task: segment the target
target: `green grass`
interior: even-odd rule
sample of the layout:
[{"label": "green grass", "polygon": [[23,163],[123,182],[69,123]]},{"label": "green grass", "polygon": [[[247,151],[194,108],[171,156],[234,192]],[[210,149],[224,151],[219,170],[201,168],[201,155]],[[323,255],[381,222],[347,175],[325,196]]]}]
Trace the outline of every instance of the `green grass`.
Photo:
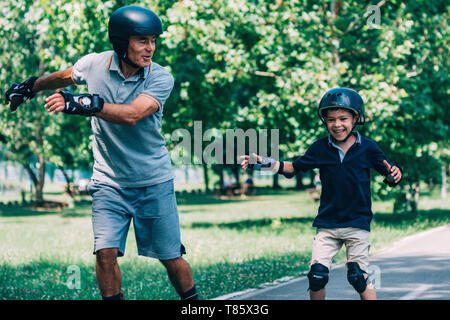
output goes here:
[{"label": "green grass", "polygon": [[[259,286],[287,276],[297,276],[306,271],[311,252],[311,246],[315,231],[311,225],[317,211],[318,203],[313,201],[305,192],[282,191],[262,194],[246,199],[218,199],[210,196],[188,195],[178,198],[182,240],[187,250],[186,260],[191,264],[198,289],[204,299]],[[0,208],[0,299],[100,299],[94,271],[95,257],[92,253],[93,239],[90,216],[90,202],[84,201],[72,209],[66,209],[61,212],[38,212],[25,208]],[[450,223],[450,203],[435,196],[421,199],[419,214],[391,214],[392,202],[374,202],[373,207],[375,214],[371,233],[372,253],[400,238],[433,227]],[[125,256],[118,259],[123,276],[123,288],[128,299],[179,299],[171,286],[163,266],[156,260],[138,256],[132,228],[128,236]],[[68,272],[71,265],[80,269],[81,289],[68,289],[67,282],[73,274]],[[341,261],[346,257],[342,249],[335,261]]]}]

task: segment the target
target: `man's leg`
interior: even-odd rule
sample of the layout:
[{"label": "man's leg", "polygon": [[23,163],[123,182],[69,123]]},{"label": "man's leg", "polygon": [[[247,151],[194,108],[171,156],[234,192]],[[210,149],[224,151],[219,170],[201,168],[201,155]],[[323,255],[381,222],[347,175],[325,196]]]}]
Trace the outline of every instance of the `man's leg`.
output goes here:
[{"label": "man's leg", "polygon": [[166,267],[168,274],[170,280],[173,286],[178,293],[182,299],[198,299],[198,295],[195,289],[192,271],[188,263],[181,257],[173,259],[165,260],[160,260],[162,264]]},{"label": "man's leg", "polygon": [[96,256],[96,270],[97,278],[101,293],[103,298],[120,297],[121,291],[122,279],[121,274],[117,260],[118,248],[108,248],[97,251]]}]

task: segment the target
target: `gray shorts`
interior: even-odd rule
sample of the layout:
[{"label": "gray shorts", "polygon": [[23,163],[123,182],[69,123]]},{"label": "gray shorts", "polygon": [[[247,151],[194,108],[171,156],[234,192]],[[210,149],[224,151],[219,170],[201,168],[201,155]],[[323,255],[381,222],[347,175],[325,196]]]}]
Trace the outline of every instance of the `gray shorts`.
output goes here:
[{"label": "gray shorts", "polygon": [[124,256],[127,236],[130,224],[132,219],[134,228],[138,251],[139,255],[165,260],[177,258],[186,252],[180,240],[180,230],[178,213],[174,189],[173,180],[147,187],[131,188],[122,188],[109,185],[95,180],[90,182],[87,188],[88,193],[93,197],[92,208],[92,219],[94,238],[94,254],[99,250],[107,248],[118,248],[118,256]]}]

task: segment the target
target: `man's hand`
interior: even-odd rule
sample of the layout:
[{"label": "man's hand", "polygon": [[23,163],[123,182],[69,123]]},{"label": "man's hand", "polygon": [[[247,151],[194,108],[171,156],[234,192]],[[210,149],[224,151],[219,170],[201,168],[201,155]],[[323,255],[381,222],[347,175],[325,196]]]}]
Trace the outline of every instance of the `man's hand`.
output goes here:
[{"label": "man's hand", "polygon": [[45,99],[46,103],[44,106],[47,110],[48,112],[52,112],[57,113],[65,110],[65,102],[64,98],[61,94],[57,93],[55,93]]},{"label": "man's hand", "polygon": [[387,182],[391,187],[392,185],[390,184],[396,185],[400,181],[402,177],[402,173],[400,169],[396,166],[392,166],[385,160],[383,160],[383,162],[387,169],[389,173],[389,174],[386,178],[388,182]]},{"label": "man's hand", "polygon": [[33,92],[33,88],[34,84],[38,77],[31,77],[24,82],[19,84],[20,83],[14,82],[13,85],[5,92],[5,104],[11,103],[10,108],[11,112],[13,112],[17,109],[19,105],[28,100],[34,97],[35,93]]}]

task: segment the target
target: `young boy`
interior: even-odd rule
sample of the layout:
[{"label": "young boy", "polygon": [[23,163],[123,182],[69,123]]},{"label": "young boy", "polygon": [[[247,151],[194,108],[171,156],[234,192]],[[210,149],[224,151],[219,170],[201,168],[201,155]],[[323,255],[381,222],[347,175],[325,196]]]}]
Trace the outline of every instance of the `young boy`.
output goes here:
[{"label": "young boy", "polygon": [[267,169],[292,179],[299,170],[306,171],[319,167],[322,190],[318,212],[313,224],[318,230],[314,239],[308,277],[310,298],[314,300],[325,299],[330,265],[333,258],[345,243],[347,256],[347,277],[349,282],[360,295],[361,299],[376,299],[376,293],[368,278],[369,250],[370,244],[369,239],[370,223],[372,219],[370,185],[370,169],[372,167],[387,178],[383,181],[391,186],[397,185],[402,177],[402,170],[399,166],[389,163],[383,153],[374,141],[363,137],[353,129],[358,125],[365,125],[363,99],[356,91],[345,88],[335,88],[326,93],[320,101],[318,112],[320,118],[325,125],[329,135],[314,142],[303,155],[293,162],[281,161],[259,156],[255,154],[251,157],[247,155],[240,157],[244,159],[241,165],[244,170],[253,164],[255,170]]}]

